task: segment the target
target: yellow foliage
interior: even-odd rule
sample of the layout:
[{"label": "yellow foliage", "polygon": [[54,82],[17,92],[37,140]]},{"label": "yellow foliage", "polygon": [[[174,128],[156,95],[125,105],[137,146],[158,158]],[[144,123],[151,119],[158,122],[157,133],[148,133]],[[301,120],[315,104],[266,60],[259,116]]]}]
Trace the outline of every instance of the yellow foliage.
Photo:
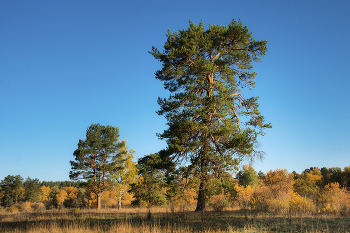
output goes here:
[{"label": "yellow foliage", "polygon": [[216,195],[215,195],[211,197],[209,204],[215,211],[222,211],[231,204],[229,203],[228,199],[228,196],[223,193],[220,194]]},{"label": "yellow foliage", "polygon": [[322,196],[323,206],[320,211],[322,212],[333,213],[349,213],[350,209],[350,193],[344,188],[340,187],[339,183],[331,183],[330,185],[326,185]]},{"label": "yellow foliage", "polygon": [[268,172],[267,174],[257,187],[253,187],[249,185],[245,187],[240,185],[236,185],[235,188],[237,195],[236,201],[241,209],[253,209],[261,211],[265,211],[268,210],[277,213],[287,213],[289,209],[290,205],[290,201],[293,197],[293,186],[294,182],[293,178],[293,174],[287,172],[287,170],[277,169],[277,170]]},{"label": "yellow foliage", "polygon": [[117,205],[117,201],[115,195],[115,193],[110,191],[105,191],[102,193],[101,200],[101,206],[102,208],[106,208],[109,207],[107,208],[116,207]]},{"label": "yellow foliage", "polygon": [[43,203],[39,202],[40,203],[35,203],[31,204],[31,208],[35,211],[41,211],[45,210],[45,205]]},{"label": "yellow foliage", "polygon": [[197,195],[198,197],[197,191],[193,188],[189,188],[191,189],[186,189],[184,192],[183,197],[182,197],[186,204],[191,205],[197,202]]},{"label": "yellow foliage", "polygon": [[13,206],[9,207],[5,210],[8,212],[18,212],[18,208],[17,208]]},{"label": "yellow foliage", "polygon": [[74,187],[63,187],[63,188],[67,193],[68,197],[67,195],[67,199],[74,199],[78,198],[79,194],[79,189]]},{"label": "yellow foliage", "polygon": [[170,205],[173,207],[181,207],[190,206],[196,203],[198,194],[197,191],[198,187],[194,184],[192,178],[191,180],[189,179],[190,180],[185,179],[187,180],[182,180],[179,184],[181,190],[180,194],[175,195],[170,201]]},{"label": "yellow foliage", "polygon": [[292,173],[288,173],[286,169],[277,169],[273,171],[269,171],[266,175],[264,181],[265,185],[268,186],[273,195],[276,197],[285,193],[291,193],[293,189],[294,179],[292,178],[294,178]]},{"label": "yellow foliage", "polygon": [[235,188],[235,189],[237,193],[237,202],[240,208],[245,209],[250,209],[251,207],[255,191],[256,191],[255,187],[248,185],[245,187],[240,185],[236,185]]},{"label": "yellow foliage", "polygon": [[29,201],[27,201],[23,203],[18,203],[13,206],[16,207],[18,210],[27,212],[28,211],[32,211],[31,204]]},{"label": "yellow foliage", "polygon": [[127,193],[123,196],[122,201],[122,206],[130,206],[132,201],[133,201],[135,200],[134,195],[130,193]]},{"label": "yellow foliage", "polygon": [[49,201],[49,198],[51,191],[50,187],[42,186],[40,187],[41,191],[41,201],[45,201],[43,202]]},{"label": "yellow foliage", "polygon": [[118,206],[118,201],[116,200],[117,199],[109,198],[107,202],[107,207],[110,208],[117,208]]},{"label": "yellow foliage", "polygon": [[97,206],[97,196],[94,194],[96,193],[90,192],[87,194],[88,198],[88,206],[91,207]]},{"label": "yellow foliage", "polygon": [[297,193],[293,193],[291,198],[289,200],[289,206],[291,213],[303,213],[314,212],[315,208],[315,206],[311,199],[305,198],[307,197],[302,197],[298,194]]},{"label": "yellow foliage", "polygon": [[63,189],[61,189],[56,196],[57,205],[61,207],[63,204],[63,203],[66,199],[68,195],[66,191]]},{"label": "yellow foliage", "polygon": [[271,197],[271,195],[270,191],[267,186],[263,185],[265,184],[260,184],[259,186],[255,188],[255,191],[251,200],[251,208],[255,210],[262,211],[267,211],[269,208],[268,202]]},{"label": "yellow foliage", "polygon": [[313,168],[315,169],[311,171],[306,173],[306,175],[307,179],[316,183],[322,180],[322,175],[318,168]]},{"label": "yellow foliage", "polygon": [[264,182],[265,186],[267,187],[265,191],[267,192],[266,198],[268,199],[267,201],[268,209],[276,213],[284,213],[288,212],[289,206],[289,200],[292,196],[293,192],[294,177],[292,173],[288,173],[286,169],[277,169],[273,171],[269,171],[265,177]]}]

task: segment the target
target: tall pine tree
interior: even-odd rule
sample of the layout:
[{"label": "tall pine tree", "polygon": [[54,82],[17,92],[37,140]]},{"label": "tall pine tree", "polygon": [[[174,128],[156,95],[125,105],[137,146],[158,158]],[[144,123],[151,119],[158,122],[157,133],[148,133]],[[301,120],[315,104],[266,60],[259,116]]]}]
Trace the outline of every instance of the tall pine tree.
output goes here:
[{"label": "tall pine tree", "polygon": [[261,152],[256,151],[257,139],[258,135],[263,135],[263,129],[272,127],[264,122],[264,118],[258,110],[257,97],[243,98],[242,90],[254,88],[256,73],[252,71],[252,61],[258,62],[265,55],[267,48],[265,40],[259,41],[253,40],[251,31],[239,21],[234,20],[227,26],[209,25],[209,29],[205,30],[202,21],[198,26],[191,22],[188,29],[175,32],[168,31],[166,43],[162,52],[153,47],[150,53],[163,64],[162,69],[156,72],[156,78],[164,82],[164,87],[172,93],[169,98],[159,98],[157,103],[161,106],[158,115],[164,115],[168,121],[168,129],[159,134],[159,138],[167,140],[167,149],[171,156],[173,161],[182,162],[187,165],[188,170],[194,171],[201,180],[196,211],[204,211],[206,207],[206,190],[209,174],[220,173],[231,169],[239,163],[242,158],[261,156]]}]

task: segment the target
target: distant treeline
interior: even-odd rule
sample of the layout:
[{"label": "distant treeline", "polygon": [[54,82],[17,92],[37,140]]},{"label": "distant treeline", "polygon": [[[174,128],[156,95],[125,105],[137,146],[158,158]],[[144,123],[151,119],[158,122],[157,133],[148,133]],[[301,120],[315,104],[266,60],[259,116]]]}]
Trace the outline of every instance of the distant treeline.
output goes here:
[{"label": "distant treeline", "polygon": [[81,181],[41,181],[40,184],[41,182],[40,186],[44,186],[49,187],[51,188],[55,186],[59,188],[60,189],[64,187],[76,187],[76,188],[80,187],[83,182]]}]

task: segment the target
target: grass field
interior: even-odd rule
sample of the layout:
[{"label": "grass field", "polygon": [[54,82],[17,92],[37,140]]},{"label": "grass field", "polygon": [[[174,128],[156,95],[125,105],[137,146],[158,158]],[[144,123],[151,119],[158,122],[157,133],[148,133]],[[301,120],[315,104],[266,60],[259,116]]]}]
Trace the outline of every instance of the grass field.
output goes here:
[{"label": "grass field", "polygon": [[14,213],[0,212],[0,232],[71,232],[75,233],[96,232],[170,232],[264,232],[350,232],[350,217],[346,216],[332,216],[328,215],[306,216],[282,216],[267,214],[258,214],[248,213],[246,218],[242,211],[236,210],[221,212],[212,212],[198,213],[191,211],[179,211],[171,212],[170,209],[155,208],[149,213],[148,209],[134,208],[119,210],[103,210],[99,211],[91,210],[69,210],[34,212],[22,212]]}]

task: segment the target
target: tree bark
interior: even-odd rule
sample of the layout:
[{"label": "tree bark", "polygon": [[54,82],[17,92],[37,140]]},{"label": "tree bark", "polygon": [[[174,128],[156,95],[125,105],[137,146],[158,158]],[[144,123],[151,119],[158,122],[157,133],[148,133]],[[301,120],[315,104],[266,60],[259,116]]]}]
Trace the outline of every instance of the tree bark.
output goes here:
[{"label": "tree bark", "polygon": [[195,211],[202,211],[202,212],[206,210],[206,180],[204,179],[202,179],[201,183],[200,183],[198,195],[197,202],[197,206]]},{"label": "tree bark", "polygon": [[122,206],[121,205],[121,197],[122,199],[121,195],[118,200],[118,209],[120,210]]},{"label": "tree bark", "polygon": [[97,196],[97,209],[100,210],[101,208],[101,199],[102,193],[98,193]]}]

